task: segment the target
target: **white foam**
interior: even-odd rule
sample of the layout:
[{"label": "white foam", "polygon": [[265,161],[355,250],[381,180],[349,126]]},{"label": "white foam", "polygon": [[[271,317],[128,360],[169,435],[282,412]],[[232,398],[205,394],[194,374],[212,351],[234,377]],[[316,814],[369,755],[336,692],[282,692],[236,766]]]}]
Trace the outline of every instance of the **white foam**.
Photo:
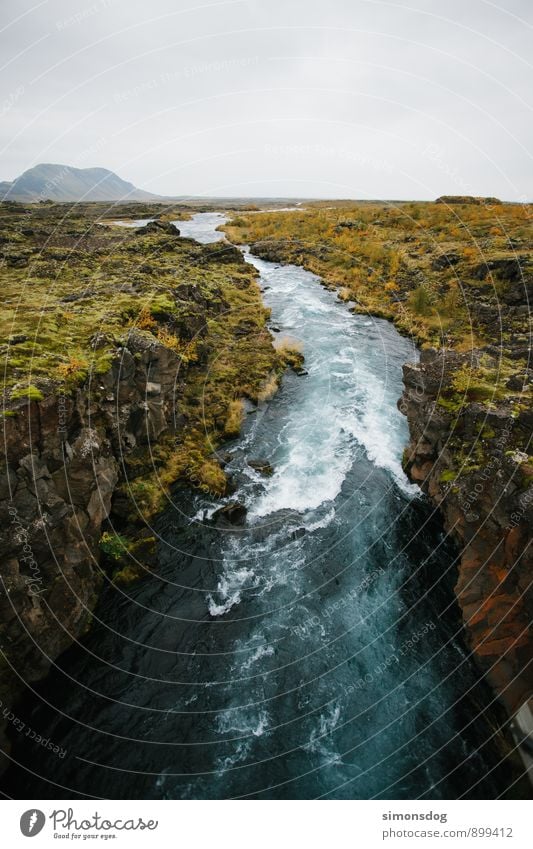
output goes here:
[{"label": "white foam", "polygon": [[390,411],[389,418],[384,418],[383,409],[369,401],[365,410],[361,413],[355,409],[343,419],[343,426],[356,440],[364,449],[367,457],[372,464],[389,472],[401,490],[410,497],[418,496],[421,490],[415,485],[410,483],[403,469],[399,458],[401,450],[399,443],[397,417],[401,414]]},{"label": "white foam", "polygon": [[270,725],[270,719],[268,713],[264,708],[257,713],[252,711],[236,710],[229,710],[222,713],[218,716],[217,723],[219,732],[223,734],[236,733],[258,737],[262,736]]},{"label": "white foam", "polygon": [[263,517],[279,510],[287,509],[303,513],[317,509],[320,505],[334,500],[340,492],[344,480],[353,460],[346,440],[343,440],[340,428],[336,424],[327,432],[323,433],[319,455],[308,443],[305,430],[292,436],[288,459],[283,465],[279,467],[270,481],[265,492],[250,509],[251,518]]},{"label": "white foam", "polygon": [[330,735],[337,725],[340,717],[340,705],[334,704],[329,707],[328,712],[321,714],[319,719],[318,726],[312,730],[308,742],[304,747],[307,751],[318,754],[329,764],[333,762],[339,762],[341,757],[334,747]]},{"label": "white foam", "polygon": [[334,519],[336,514],[335,508],[331,507],[325,514],[322,518],[315,521],[314,522],[306,520],[304,526],[306,530],[310,532],[323,528],[327,527]]},{"label": "white foam", "polygon": [[207,598],[208,602],[208,609],[211,616],[215,617],[222,616],[230,610],[241,601],[241,591],[248,580],[254,579],[255,575],[253,569],[241,568],[230,571],[228,569],[219,580],[217,588],[217,593],[219,597],[219,602],[218,604],[210,593]]},{"label": "white foam", "polygon": [[264,657],[272,656],[274,653],[274,648],[269,645],[265,646],[258,646],[254,652],[248,660],[239,665],[242,670],[247,670],[255,663],[259,660]]},{"label": "white foam", "polygon": [[238,743],[233,754],[230,755],[223,758],[217,758],[216,763],[216,771],[219,777],[232,768],[236,764],[245,760],[249,753],[251,748],[251,742],[247,740]]}]

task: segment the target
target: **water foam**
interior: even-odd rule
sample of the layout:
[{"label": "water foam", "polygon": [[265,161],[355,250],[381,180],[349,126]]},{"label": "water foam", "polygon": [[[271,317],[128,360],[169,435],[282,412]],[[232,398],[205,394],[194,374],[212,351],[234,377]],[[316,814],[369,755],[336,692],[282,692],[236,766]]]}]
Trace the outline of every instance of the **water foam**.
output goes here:
[{"label": "water foam", "polygon": [[404,494],[412,498],[420,494],[419,488],[415,485],[410,483],[403,470],[399,456],[399,441],[397,433],[397,425],[392,414],[388,420],[384,429],[383,411],[370,402],[362,413],[354,409],[346,417],[342,423],[346,429],[364,449],[367,457],[373,465],[390,473],[395,482]]},{"label": "water foam", "polygon": [[217,725],[219,733],[224,734],[233,734],[237,733],[257,737],[263,736],[270,724],[270,718],[268,713],[265,709],[261,709],[258,713],[251,710],[231,710],[225,711],[218,716],[217,721]]},{"label": "water foam", "polygon": [[269,645],[265,646],[259,646],[254,652],[248,660],[239,665],[242,670],[248,670],[255,663],[259,660],[264,657],[272,656],[274,653],[274,648]]},{"label": "water foam", "polygon": [[212,594],[208,594],[207,600],[209,613],[213,617],[218,617],[224,615],[241,601],[241,593],[246,583],[253,586],[255,575],[254,570],[246,568],[231,570],[226,570],[220,579],[217,586],[217,593],[219,597],[219,603],[214,599]]}]

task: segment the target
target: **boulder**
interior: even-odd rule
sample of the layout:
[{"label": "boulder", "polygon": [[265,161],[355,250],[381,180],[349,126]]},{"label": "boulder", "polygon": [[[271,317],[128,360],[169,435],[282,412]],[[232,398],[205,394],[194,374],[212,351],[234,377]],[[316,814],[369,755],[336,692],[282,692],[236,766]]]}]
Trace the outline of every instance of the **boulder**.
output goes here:
[{"label": "boulder", "polygon": [[136,230],[136,234],[144,235],[153,233],[170,235],[178,237],[180,236],[180,231],[175,225],[170,222],[158,221],[151,221],[146,225]]},{"label": "boulder", "polygon": [[245,505],[238,501],[232,501],[217,510],[213,515],[213,519],[218,523],[234,525],[243,525],[247,512]]},{"label": "boulder", "polygon": [[261,459],[247,459],[247,465],[259,473],[265,476],[272,476],[274,471],[273,467],[267,460]]}]

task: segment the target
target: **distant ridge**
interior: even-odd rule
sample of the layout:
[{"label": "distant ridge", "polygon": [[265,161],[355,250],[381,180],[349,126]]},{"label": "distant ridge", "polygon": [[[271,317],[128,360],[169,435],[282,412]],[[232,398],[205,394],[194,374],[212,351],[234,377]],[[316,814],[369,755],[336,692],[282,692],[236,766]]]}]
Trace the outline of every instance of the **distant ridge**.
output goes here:
[{"label": "distant ridge", "polygon": [[122,200],[139,201],[158,200],[159,196],[137,188],[131,183],[123,180],[113,172],[103,168],[87,168],[81,169],[59,164],[40,164],[29,169],[11,182],[0,182],[0,199],[28,202],[35,202],[46,200],[69,202],[86,201],[118,201]]}]

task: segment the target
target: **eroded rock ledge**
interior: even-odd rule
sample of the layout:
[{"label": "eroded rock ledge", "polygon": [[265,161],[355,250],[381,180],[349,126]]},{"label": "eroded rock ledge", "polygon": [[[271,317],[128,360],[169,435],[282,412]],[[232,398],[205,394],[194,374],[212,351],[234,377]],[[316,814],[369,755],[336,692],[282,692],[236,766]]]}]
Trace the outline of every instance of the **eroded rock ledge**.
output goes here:
[{"label": "eroded rock ledge", "polygon": [[9,708],[24,689],[24,683],[40,680],[60,653],[85,632],[105,574],[99,564],[99,543],[103,521],[109,516],[124,457],[163,434],[176,431],[176,393],[180,394],[180,359],[172,350],[134,330],[117,352],[110,370],[70,396],[55,393],[38,402],[19,404],[16,415],[5,420],[5,449],[9,462],[8,471],[0,477],[0,507],[3,592],[0,596],[0,641],[7,660],[0,676],[0,698],[4,708]]}]

